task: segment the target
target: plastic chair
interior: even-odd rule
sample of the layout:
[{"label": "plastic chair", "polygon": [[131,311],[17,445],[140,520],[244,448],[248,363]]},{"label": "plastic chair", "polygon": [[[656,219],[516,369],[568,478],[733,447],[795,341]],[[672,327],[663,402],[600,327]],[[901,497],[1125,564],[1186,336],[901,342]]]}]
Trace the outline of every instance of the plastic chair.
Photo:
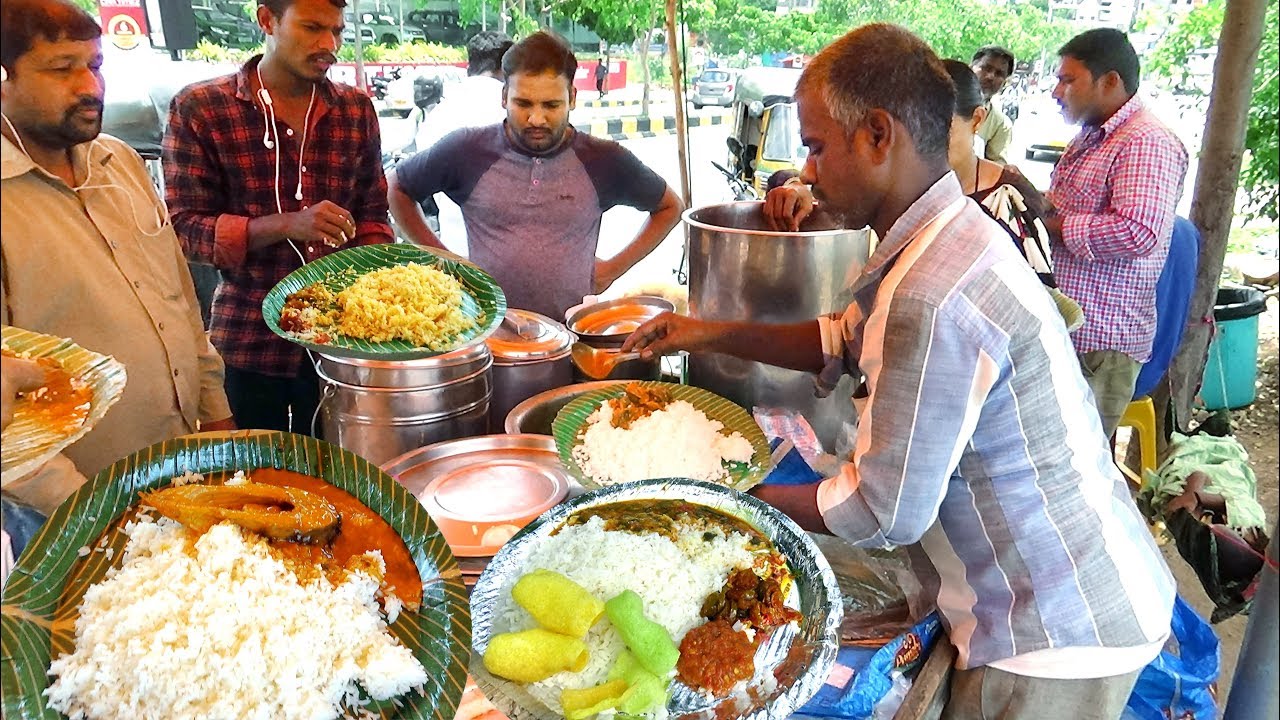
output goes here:
[{"label": "plastic chair", "polygon": [[1136,432],[1134,436],[1139,442],[1140,469],[1137,475],[1123,463],[1117,463],[1122,472],[1133,482],[1140,487],[1144,484],[1145,474],[1148,470],[1154,471],[1156,467],[1157,453],[1157,426],[1153,400],[1147,396],[1129,403],[1117,426],[1133,428]]}]

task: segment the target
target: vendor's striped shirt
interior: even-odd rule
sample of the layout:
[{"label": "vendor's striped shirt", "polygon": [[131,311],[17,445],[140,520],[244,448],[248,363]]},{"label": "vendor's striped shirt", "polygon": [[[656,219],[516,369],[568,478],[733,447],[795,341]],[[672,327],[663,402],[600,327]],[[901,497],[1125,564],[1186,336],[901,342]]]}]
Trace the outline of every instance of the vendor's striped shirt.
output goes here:
[{"label": "vendor's striped shirt", "polygon": [[842,473],[819,486],[818,501],[828,528],[859,546],[918,545],[916,555],[937,574],[923,573],[927,588],[934,591],[964,669],[1048,648],[1131,648],[1156,642],[1168,633],[1174,594],[1173,580],[1114,464],[1067,331],[1052,299],[994,221],[963,195],[953,174],[944,176],[895,223],[852,288],[854,302],[843,315],[820,320],[828,366],[819,380],[830,388],[841,372],[864,373],[856,450]]}]

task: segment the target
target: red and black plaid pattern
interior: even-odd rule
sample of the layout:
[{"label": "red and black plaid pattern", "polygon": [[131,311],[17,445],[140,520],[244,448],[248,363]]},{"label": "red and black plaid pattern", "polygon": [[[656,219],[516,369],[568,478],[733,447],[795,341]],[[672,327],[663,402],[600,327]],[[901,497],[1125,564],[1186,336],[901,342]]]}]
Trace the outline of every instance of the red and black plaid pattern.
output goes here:
[{"label": "red and black plaid pattern", "polygon": [[[249,78],[260,58],[254,57],[235,74],[188,86],[172,100],[164,143],[166,198],[175,228],[189,259],[218,266],[223,278],[213,301],[211,328],[213,341],[228,366],[280,377],[295,376],[304,360],[304,350],[272,333],[262,318],[261,304],[269,289],[301,264],[299,251],[310,261],[336,251],[319,243],[283,242],[248,251],[248,221],[254,218],[297,211],[326,199],[353,213],[358,235],[349,245],[390,242],[394,239],[388,220],[387,186],[381,164],[380,136],[376,113],[368,97],[354,88],[325,81],[319,84],[304,149],[301,129],[278,122],[279,134],[270,133],[276,148],[265,147],[269,122],[263,105],[256,99]],[[302,200],[296,199],[300,175]]]}]

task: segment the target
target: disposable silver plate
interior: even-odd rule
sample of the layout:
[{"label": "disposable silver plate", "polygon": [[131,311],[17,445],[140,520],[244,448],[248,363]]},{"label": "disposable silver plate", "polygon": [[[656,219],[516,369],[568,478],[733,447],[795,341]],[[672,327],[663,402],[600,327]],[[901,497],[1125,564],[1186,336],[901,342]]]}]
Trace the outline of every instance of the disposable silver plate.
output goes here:
[{"label": "disposable silver plate", "polygon": [[745,694],[736,693],[727,698],[709,698],[676,681],[667,706],[670,717],[685,720],[744,718],[751,720],[782,720],[795,712],[817,692],[832,670],[838,648],[842,603],[836,577],[816,545],[794,522],[772,507],[748,495],[719,485],[686,479],[661,479],[611,486],[589,492],[550,509],[512,538],[490,562],[471,592],[473,639],[470,673],[489,700],[512,720],[549,720],[560,717],[526,691],[523,685],[492,676],[481,662],[494,628],[494,609],[517,580],[531,551],[548,538],[570,515],[587,508],[619,502],[639,500],[679,499],[713,508],[740,518],[764,533],[787,560],[795,581],[786,605],[798,609],[803,617],[799,624],[776,628],[757,650],[755,661],[757,670]]}]

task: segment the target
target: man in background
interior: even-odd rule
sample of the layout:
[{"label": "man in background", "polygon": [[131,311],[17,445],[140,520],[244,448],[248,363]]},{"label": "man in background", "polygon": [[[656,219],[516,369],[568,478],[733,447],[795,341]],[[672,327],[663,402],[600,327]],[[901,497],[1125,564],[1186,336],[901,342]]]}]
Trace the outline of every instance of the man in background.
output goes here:
[{"label": "man in background", "polygon": [[[684,204],[666,182],[621,145],[578,132],[568,121],[577,96],[573,84],[578,62],[562,38],[540,31],[515,44],[503,57],[505,123],[452,132],[430,149],[402,162],[388,178],[391,212],[407,238],[422,245],[444,248],[427,224],[419,203],[442,192],[461,207],[467,231],[466,256],[496,279],[506,293],[509,307],[535,311],[559,321],[588,294],[599,294],[661,242],[678,221]],[[596,256],[603,212],[620,204],[649,212],[648,218],[629,244],[613,258],[601,259]]]},{"label": "man in background", "polygon": [[596,87],[601,98],[607,95],[607,83],[609,71],[609,64],[607,56],[602,56],[599,61],[594,71]]},{"label": "man in background", "polygon": [[223,387],[223,364],[204,333],[191,276],[172,225],[140,156],[120,139],[101,134],[104,90],[100,25],[96,19],[66,0],[5,0],[0,6],[0,101],[4,119],[0,158],[0,235],[0,315],[3,323],[72,340],[86,349],[114,357],[124,365],[128,376],[122,396],[103,421],[35,474],[4,484],[4,496],[47,515],[88,478],[125,456],[154,443],[197,431],[235,429]]},{"label": "man in background", "polygon": [[984,158],[1005,165],[1009,164],[1006,155],[1012,140],[1013,122],[993,100],[1004,87],[1013,72],[1016,64],[1012,53],[1000,46],[986,46],[975,52],[970,66],[977,76],[983,93],[987,115],[975,132],[984,142]]},{"label": "man in background", "polygon": [[264,54],[249,59],[236,73],[188,86],[172,100],[164,142],[165,189],[174,224],[190,259],[218,266],[223,275],[212,306],[211,335],[227,364],[227,394],[240,426],[309,434],[319,399],[319,380],[303,348],[274,334],[263,320],[262,303],[268,291],[295,269],[346,246],[391,242],[377,115],[368,96],[355,88],[330,81],[326,76],[342,39],[344,0],[260,0],[256,17],[267,38]]},{"label": "man in background", "polygon": [[[424,116],[415,141],[415,150],[420,152],[430,149],[444,136],[459,129],[484,126],[502,122],[506,114],[502,104],[503,83],[502,58],[514,43],[505,33],[485,31],[473,35],[467,44],[468,61],[467,76],[463,81],[452,86],[443,100]],[[466,231],[460,208],[445,196],[437,196],[423,201],[424,214],[437,216],[439,237],[459,252],[464,252],[466,245]]]},{"label": "man in background", "polygon": [[444,98],[424,118],[416,139],[416,150],[421,151],[428,149],[450,132],[467,127],[479,127],[501,122],[505,117],[502,101],[503,76],[502,69],[502,57],[514,43],[505,33],[486,31],[473,35],[467,43],[468,64],[466,79],[448,88]]},{"label": "man in background", "polygon": [[1178,138],[1147,109],[1137,94],[1140,71],[1138,57],[1124,33],[1111,29],[1094,29],[1076,36],[1059,50],[1060,63],[1053,95],[1068,122],[1082,124],[1081,132],[1071,141],[1053,172],[1048,197],[1055,207],[1044,223],[1050,233],[1055,272],[1061,290],[1080,304],[1086,321],[1072,336],[1083,370],[1090,385],[1107,435],[1113,434],[1132,396],[1141,366],[1151,356],[1156,325],[1155,288],[1168,253],[1176,211],[1188,165],[1188,153]]}]

